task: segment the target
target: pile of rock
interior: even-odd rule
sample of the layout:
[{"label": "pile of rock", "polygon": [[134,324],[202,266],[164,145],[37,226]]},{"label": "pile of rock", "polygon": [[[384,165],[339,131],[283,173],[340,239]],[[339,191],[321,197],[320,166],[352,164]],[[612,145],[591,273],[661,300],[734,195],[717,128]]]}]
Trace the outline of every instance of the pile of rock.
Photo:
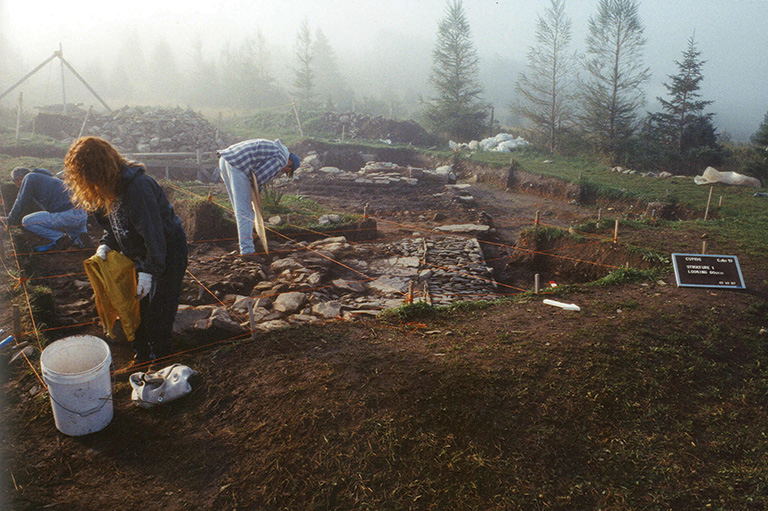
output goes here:
[{"label": "pile of rock", "polygon": [[111,113],[77,111],[67,116],[55,115],[41,112],[36,121],[37,132],[51,137],[70,141],[76,138],[82,130],[83,135],[97,136],[108,140],[122,152],[128,153],[167,152],[208,152],[228,146],[231,138],[220,131],[199,113],[189,109],[178,108],[144,107],[140,106],[130,107],[126,106]]},{"label": "pile of rock", "polygon": [[409,144],[422,147],[430,147],[438,144],[438,139],[433,135],[429,134],[426,130],[413,120],[400,121],[356,112],[340,113],[326,112],[319,116],[317,129],[339,137],[343,136],[345,140],[357,139],[398,144]]}]

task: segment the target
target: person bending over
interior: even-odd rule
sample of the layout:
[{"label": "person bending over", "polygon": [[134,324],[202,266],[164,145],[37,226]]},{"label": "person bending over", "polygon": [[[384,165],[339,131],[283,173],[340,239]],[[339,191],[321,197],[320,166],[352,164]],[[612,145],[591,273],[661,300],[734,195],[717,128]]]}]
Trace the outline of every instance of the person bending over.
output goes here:
[{"label": "person bending over", "polygon": [[183,277],[187,266],[187,239],[180,220],[163,190],[154,179],[147,175],[142,165],[125,159],[105,140],[95,137],[84,137],[76,140],[70,148],[65,158],[65,180],[72,190],[75,203],[92,212],[105,233],[96,252],[105,261],[109,251],[117,250],[134,262],[137,274],[137,297],[140,301],[140,322],[133,344],[136,363],[145,363],[172,354],[172,339],[173,325],[178,307]]},{"label": "person bending over", "polygon": [[254,223],[254,210],[252,205],[251,174],[255,177],[260,189],[270,181],[283,173],[291,177],[300,164],[300,158],[295,154],[290,152],[280,140],[253,139],[237,143],[225,149],[218,151],[220,157],[219,164],[222,179],[234,210],[238,232],[240,255],[253,254],[255,250],[253,237]]}]

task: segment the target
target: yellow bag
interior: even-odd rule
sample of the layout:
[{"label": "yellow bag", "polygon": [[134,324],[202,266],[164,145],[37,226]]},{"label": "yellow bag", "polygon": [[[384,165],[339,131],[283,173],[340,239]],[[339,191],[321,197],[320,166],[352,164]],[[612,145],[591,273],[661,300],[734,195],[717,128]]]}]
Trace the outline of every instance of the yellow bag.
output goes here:
[{"label": "yellow bag", "polygon": [[135,332],[140,323],[140,313],[139,302],[136,298],[137,285],[133,260],[114,250],[107,253],[106,262],[99,256],[95,254],[83,262],[84,268],[94,290],[97,312],[107,335],[113,337],[113,325],[118,317],[121,321],[122,327],[128,341],[133,341],[135,337]]}]

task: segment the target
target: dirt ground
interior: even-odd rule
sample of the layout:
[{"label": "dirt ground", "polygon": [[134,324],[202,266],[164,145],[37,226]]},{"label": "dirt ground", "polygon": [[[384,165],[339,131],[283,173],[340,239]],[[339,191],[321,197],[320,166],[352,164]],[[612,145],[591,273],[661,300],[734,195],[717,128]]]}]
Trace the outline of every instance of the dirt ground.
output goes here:
[{"label": "dirt ground", "polygon": [[[660,426],[633,434],[629,420],[642,421],[650,398],[623,399],[588,388],[589,377],[608,351],[617,365],[631,364],[630,350],[646,350],[656,328],[678,329],[692,336],[707,334],[688,331],[700,311],[718,307],[721,321],[756,328],[763,320],[767,260],[741,260],[750,292],[677,288],[672,274],[661,280],[607,288],[574,286],[556,299],[580,305],[580,314],[551,307],[537,297],[521,303],[505,302],[446,315],[325,323],[243,338],[184,353],[177,359],[199,372],[192,395],[148,411],[131,404],[129,383],[118,377],[114,387],[114,419],[103,431],[82,437],[67,437],[56,430],[47,393],[37,375],[19,362],[5,369],[0,390],[3,421],[0,509],[244,509],[700,509],[718,498],[719,486],[681,501],[648,502],[645,496],[656,482],[648,474],[669,462],[669,477],[690,488],[704,475],[718,470],[691,447],[665,461],[614,455],[646,434],[645,442],[679,443],[679,435]],[[383,238],[402,236],[440,224],[473,222],[489,217],[495,230],[495,254],[508,253],[539,210],[543,224],[567,228],[597,217],[596,207],[577,205],[566,199],[509,192],[481,184],[473,185],[474,207],[463,206],[436,188],[399,190],[386,196],[365,188],[351,193],[328,183],[296,183],[294,191],[341,212],[361,213],[366,202]],[[90,252],[69,251],[60,255],[20,255],[20,267],[43,278],[51,293],[56,315],[45,322],[62,328],[47,332],[49,339],[76,333],[101,334],[80,263]],[[668,253],[670,248],[695,251],[706,232],[627,228],[620,242]],[[231,265],[244,264],[230,254],[237,244],[232,240],[192,249],[192,258],[217,258]],[[663,390],[670,406],[685,406],[685,377],[671,374],[672,386]],[[116,368],[126,365],[131,354],[125,341],[109,340]],[[597,256],[603,243],[570,249],[584,261]],[[627,488],[617,473],[639,473],[637,487]],[[0,319],[10,326],[10,307],[4,307]],[[13,280],[4,279],[2,292],[9,297]],[[580,391],[562,390],[566,378]],[[562,277],[543,274],[542,283]],[[5,266],[14,265],[6,247]],[[39,359],[31,361],[39,374]]]}]

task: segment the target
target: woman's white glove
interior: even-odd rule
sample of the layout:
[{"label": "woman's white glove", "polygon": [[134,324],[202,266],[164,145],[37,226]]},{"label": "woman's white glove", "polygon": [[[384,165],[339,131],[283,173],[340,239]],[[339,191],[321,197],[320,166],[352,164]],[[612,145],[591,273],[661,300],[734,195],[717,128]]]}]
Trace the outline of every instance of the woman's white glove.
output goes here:
[{"label": "woman's white glove", "polygon": [[96,256],[97,255],[104,261],[106,261],[107,257],[107,253],[111,251],[112,250],[109,246],[102,244],[97,248],[96,252]]},{"label": "woman's white glove", "polygon": [[137,290],[136,299],[140,300],[149,294],[152,286],[152,275],[148,273],[140,272],[138,274]]}]

